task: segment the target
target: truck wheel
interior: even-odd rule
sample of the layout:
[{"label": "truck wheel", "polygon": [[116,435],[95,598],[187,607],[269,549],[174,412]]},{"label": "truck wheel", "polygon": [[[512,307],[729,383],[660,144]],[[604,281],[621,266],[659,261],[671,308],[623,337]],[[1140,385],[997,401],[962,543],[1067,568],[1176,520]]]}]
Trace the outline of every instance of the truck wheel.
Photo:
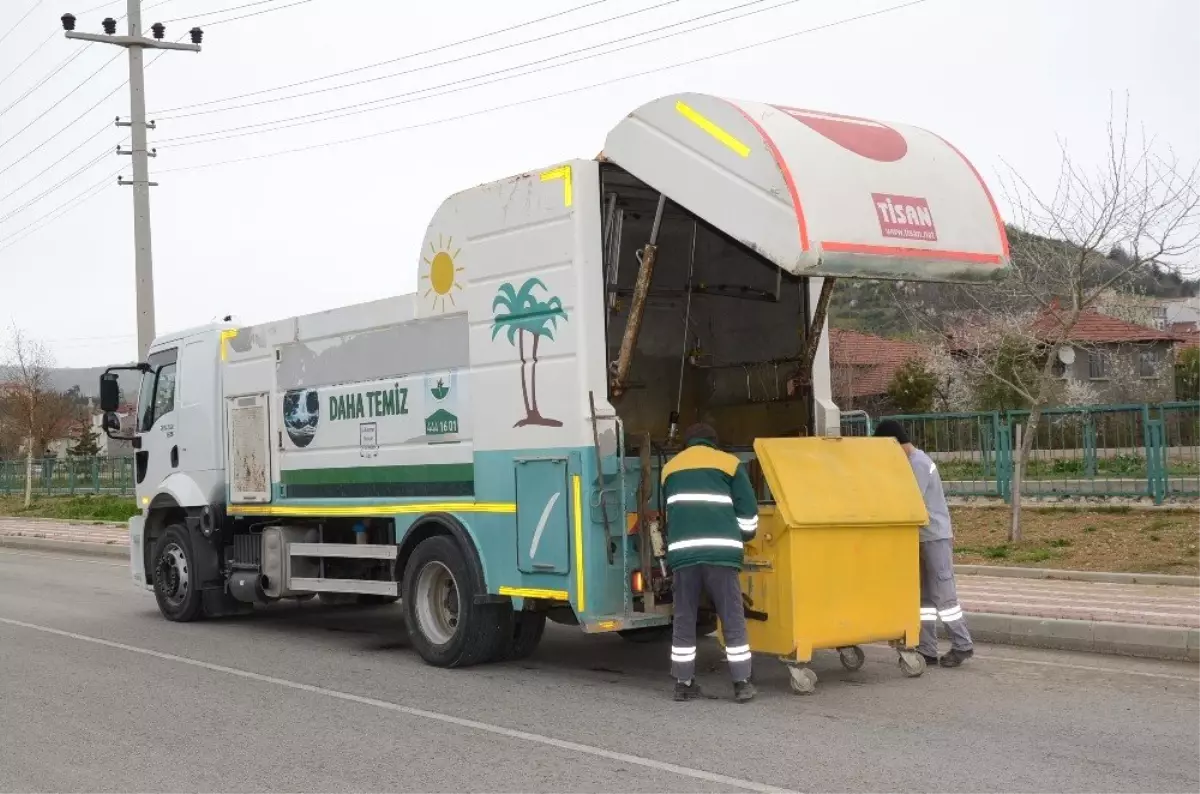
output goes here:
[{"label": "truck wheel", "polygon": [[526,659],[534,653],[539,645],[543,635],[546,623],[546,614],[542,612],[521,612],[513,613],[513,629],[510,641],[504,649],[498,661]]},{"label": "truck wheel", "polygon": [[454,667],[467,666],[498,658],[513,632],[512,611],[508,604],[475,604],[478,588],[457,543],[447,536],[434,536],[422,541],[413,552],[406,566],[403,581],[403,607],[412,645],[426,662],[436,667]]},{"label": "truck wheel", "polygon": [[198,580],[196,579],[191,546],[187,531],[181,525],[169,525],[156,542],[153,551],[153,581],[155,597],[161,612],[168,620],[179,622],[193,621],[203,616],[203,602]]}]

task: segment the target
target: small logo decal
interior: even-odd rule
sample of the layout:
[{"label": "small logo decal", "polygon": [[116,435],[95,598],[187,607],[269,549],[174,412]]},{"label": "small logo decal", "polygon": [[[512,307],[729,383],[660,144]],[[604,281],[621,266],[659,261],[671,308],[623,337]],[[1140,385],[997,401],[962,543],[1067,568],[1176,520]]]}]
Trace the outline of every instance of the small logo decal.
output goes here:
[{"label": "small logo decal", "polygon": [[872,199],[883,236],[897,238],[934,242],[938,240],[928,201],[923,198],[889,194],[871,193]]}]

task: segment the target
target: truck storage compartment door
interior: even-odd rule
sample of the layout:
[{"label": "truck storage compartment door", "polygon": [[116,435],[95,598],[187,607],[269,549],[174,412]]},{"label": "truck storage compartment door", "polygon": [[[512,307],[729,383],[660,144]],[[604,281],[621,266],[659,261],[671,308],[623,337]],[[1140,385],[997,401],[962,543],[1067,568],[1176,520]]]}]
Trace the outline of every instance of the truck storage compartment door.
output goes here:
[{"label": "truck storage compartment door", "polygon": [[699,94],[676,94],[643,105],[620,122],[608,135],[602,156],[783,269],[797,276],[849,276],[919,280],[974,281],[992,278],[1009,263],[1006,231],[988,189],[971,164],[950,144],[931,132],[910,126]]},{"label": "truck storage compartment door", "polygon": [[227,399],[228,457],[228,478],[230,503],[264,503],[271,502],[269,409],[268,394],[263,393]]},{"label": "truck storage compartment door", "polygon": [[568,462],[566,458],[519,459],[515,462],[516,474],[518,569],[525,573],[568,574],[570,557]]}]

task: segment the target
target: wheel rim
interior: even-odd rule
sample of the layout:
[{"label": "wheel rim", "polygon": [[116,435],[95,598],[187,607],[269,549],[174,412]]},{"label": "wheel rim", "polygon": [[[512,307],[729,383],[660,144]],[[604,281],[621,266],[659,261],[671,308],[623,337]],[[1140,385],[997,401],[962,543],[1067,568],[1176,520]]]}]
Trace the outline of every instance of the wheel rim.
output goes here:
[{"label": "wheel rim", "polygon": [[420,630],[433,644],[442,645],[450,642],[459,627],[460,612],[459,592],[455,578],[449,569],[442,562],[432,561],[420,571],[416,587],[416,615]]},{"label": "wheel rim", "polygon": [[176,543],[171,543],[165,548],[158,561],[155,573],[155,585],[164,598],[171,606],[176,607],[180,606],[188,595],[190,580],[188,562],[183,549]]}]

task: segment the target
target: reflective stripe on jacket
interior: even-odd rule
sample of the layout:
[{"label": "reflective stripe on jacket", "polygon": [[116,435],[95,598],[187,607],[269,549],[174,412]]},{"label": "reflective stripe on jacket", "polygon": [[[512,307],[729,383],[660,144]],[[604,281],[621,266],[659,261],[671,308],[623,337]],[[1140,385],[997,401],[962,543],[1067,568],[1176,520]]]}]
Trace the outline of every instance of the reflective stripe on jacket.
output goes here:
[{"label": "reflective stripe on jacket", "polygon": [[673,570],[702,563],[742,568],[744,556],[743,543],[755,536],[758,523],[757,500],[744,464],[735,456],[717,449],[706,441],[694,441],[665,465],[662,471],[662,481],[667,513],[667,563]]}]

